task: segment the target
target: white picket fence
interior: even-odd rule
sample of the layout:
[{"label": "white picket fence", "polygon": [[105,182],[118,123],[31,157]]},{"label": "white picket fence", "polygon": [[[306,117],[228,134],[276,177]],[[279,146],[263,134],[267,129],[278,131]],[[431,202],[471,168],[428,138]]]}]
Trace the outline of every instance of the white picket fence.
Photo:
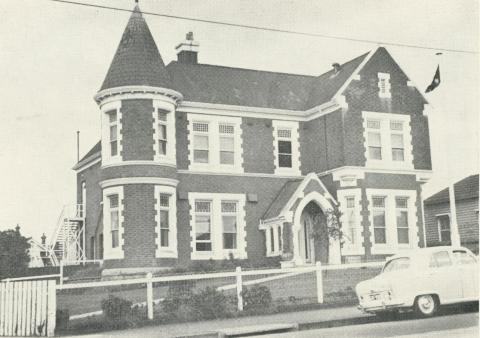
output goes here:
[{"label": "white picket fence", "polygon": [[22,281],[12,281],[0,282],[0,336],[54,336],[56,317],[56,280],[24,280]]}]

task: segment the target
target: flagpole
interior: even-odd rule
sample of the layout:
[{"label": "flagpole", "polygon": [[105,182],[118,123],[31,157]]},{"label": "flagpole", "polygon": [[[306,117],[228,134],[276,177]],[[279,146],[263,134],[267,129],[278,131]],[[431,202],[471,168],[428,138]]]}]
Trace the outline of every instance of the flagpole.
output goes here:
[{"label": "flagpole", "polygon": [[[452,152],[451,146],[451,142],[447,142],[447,171],[448,187],[449,195],[450,217],[450,234],[451,246],[460,246],[461,244],[459,231],[458,226],[456,209],[454,185],[455,181],[452,174],[451,160],[450,156]],[[441,56],[444,54],[440,52],[436,54],[439,60],[438,63],[438,68],[440,64]]]}]

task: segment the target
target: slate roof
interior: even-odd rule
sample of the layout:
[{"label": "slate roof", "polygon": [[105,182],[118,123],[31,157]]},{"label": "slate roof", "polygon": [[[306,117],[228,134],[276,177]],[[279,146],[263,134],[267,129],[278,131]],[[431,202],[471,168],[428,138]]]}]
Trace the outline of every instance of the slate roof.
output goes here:
[{"label": "slate roof", "polygon": [[101,141],[98,141],[78,162],[73,168],[75,170],[88,163],[92,160],[97,158],[101,156]]},{"label": "slate roof", "polygon": [[268,208],[262,217],[262,220],[266,220],[274,218],[278,216],[286,204],[292,196],[301,183],[302,183],[303,179],[299,179],[297,180],[287,181],[282,188],[275,199]]},{"label": "slate roof", "polygon": [[[463,200],[473,198],[478,198],[479,194],[479,175],[475,174],[467,177],[461,180],[454,184],[455,200]],[[439,192],[424,200],[425,205],[437,204],[447,202],[449,201],[449,192],[447,187]]]},{"label": "slate roof", "polygon": [[173,81],[173,89],[181,93],[186,101],[268,108],[292,110],[306,110],[328,101],[332,98],[360,64],[368,53],[342,64],[342,70],[332,78],[333,70],[319,76],[300,75],[247,69],[203,64],[187,64],[174,61],[167,65],[167,69]]},{"label": "slate roof", "polygon": [[137,4],[131,15],[111,64],[100,90],[123,86],[140,85],[171,88],[171,83],[170,78],[151,33]]}]

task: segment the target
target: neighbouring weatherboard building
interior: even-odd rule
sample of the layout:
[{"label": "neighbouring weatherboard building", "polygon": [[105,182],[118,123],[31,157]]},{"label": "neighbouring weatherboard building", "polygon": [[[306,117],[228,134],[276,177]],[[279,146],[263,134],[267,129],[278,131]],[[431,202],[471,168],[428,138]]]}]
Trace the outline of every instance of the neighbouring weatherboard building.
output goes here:
[{"label": "neighbouring weatherboard building", "polygon": [[[87,259],[104,259],[105,268],[148,268],[187,265],[193,261],[235,258],[261,261],[268,257],[281,257],[285,264],[306,264],[318,261],[333,263],[374,260],[402,249],[424,245],[421,187],[432,174],[426,101],[385,48],[380,47],[345,63],[320,76],[308,76],[202,64],[197,61],[199,46],[191,34],[177,46],[178,60],[165,65],[140,10],[137,6],[130,18],[100,91],[95,96],[102,118],[102,139],[75,166],[78,184],[78,203],[84,205],[85,245]],[[341,247],[337,240],[311,235],[315,217],[336,205],[341,210],[345,243]]]}]

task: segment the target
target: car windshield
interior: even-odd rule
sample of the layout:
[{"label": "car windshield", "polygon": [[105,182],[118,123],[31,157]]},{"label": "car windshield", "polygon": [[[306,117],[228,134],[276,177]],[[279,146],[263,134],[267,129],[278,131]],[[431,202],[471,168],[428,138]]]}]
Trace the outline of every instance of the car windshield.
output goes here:
[{"label": "car windshield", "polygon": [[383,270],[384,274],[386,272],[396,271],[401,270],[408,269],[410,265],[410,258],[406,257],[403,257],[399,258],[393,259],[386,263]]}]

